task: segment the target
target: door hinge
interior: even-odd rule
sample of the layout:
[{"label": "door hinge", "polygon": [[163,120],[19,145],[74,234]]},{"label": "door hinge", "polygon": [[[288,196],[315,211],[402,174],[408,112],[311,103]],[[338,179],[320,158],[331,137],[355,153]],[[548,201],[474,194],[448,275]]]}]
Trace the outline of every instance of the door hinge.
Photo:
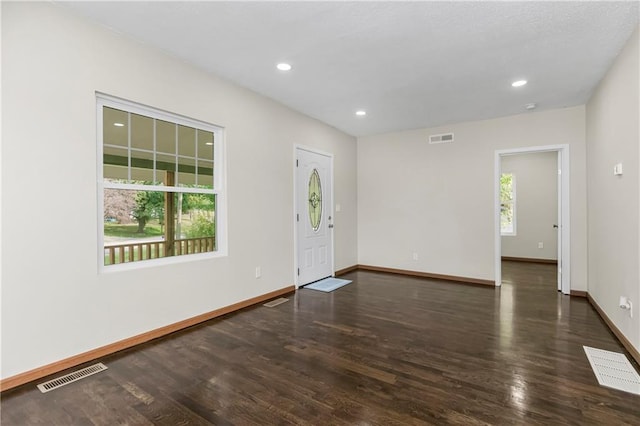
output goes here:
[{"label": "door hinge", "polygon": [[300,160],[296,159],[296,167],[300,166],[299,165],[299,161]]},{"label": "door hinge", "polygon": [[300,274],[300,268],[298,268],[297,271],[298,277]]},{"label": "door hinge", "polygon": [[297,216],[297,220],[299,223],[299,214],[295,215]]}]

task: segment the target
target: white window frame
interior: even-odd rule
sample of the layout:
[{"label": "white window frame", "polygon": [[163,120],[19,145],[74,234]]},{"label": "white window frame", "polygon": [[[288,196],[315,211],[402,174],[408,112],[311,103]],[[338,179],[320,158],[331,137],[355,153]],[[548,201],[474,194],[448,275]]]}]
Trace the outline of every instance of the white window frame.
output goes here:
[{"label": "white window frame", "polygon": [[512,211],[512,232],[502,230],[502,225],[500,228],[500,232],[501,236],[516,236],[517,234],[516,220],[517,216],[516,192],[516,177],[514,173],[508,172],[504,172],[500,175],[509,174],[511,175],[511,185],[512,195],[511,199]]},{"label": "white window frame", "polygon": [[[226,172],[226,154],[224,132],[224,128],[208,123],[104,94],[96,91],[97,165],[97,189],[98,207],[97,212],[98,248],[98,267],[99,273],[106,273],[196,261],[206,259],[224,257],[228,256],[227,231]],[[104,266],[104,189],[122,189],[164,192],[200,193],[215,195],[216,199],[216,234],[216,250],[211,252],[166,257]],[[210,132],[214,134],[214,147],[213,190],[200,188],[172,187],[104,182],[103,167],[103,107],[109,107]]]}]

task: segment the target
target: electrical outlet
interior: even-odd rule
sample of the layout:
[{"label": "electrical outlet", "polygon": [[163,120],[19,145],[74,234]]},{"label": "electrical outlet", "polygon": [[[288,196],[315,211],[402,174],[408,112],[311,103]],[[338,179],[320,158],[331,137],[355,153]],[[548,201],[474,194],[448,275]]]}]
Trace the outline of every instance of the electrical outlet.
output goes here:
[{"label": "electrical outlet", "polygon": [[619,301],[619,306],[621,309],[628,310],[629,312],[629,317],[633,318],[633,305],[631,301],[628,297],[622,296],[620,296]]},{"label": "electrical outlet", "polygon": [[545,248],[544,247],[544,246],[543,242],[539,242],[538,244],[538,248],[541,249]]},{"label": "electrical outlet", "polygon": [[413,260],[416,261],[418,260],[418,253],[414,252],[412,256]]},{"label": "electrical outlet", "polygon": [[259,266],[255,268],[255,278],[257,279],[261,277],[261,269]]}]

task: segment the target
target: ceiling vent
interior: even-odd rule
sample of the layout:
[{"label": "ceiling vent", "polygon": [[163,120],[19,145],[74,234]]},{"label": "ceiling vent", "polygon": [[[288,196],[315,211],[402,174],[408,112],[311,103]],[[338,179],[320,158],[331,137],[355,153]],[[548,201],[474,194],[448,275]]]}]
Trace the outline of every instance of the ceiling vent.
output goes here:
[{"label": "ceiling vent", "polygon": [[454,134],[452,133],[446,133],[448,134],[430,135],[429,138],[429,144],[435,144],[448,143],[453,142],[454,138]]}]

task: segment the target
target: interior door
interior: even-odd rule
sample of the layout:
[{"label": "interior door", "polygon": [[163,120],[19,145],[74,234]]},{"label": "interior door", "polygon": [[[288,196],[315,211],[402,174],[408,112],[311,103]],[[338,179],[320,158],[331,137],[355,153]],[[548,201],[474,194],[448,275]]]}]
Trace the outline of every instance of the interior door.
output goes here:
[{"label": "interior door", "polygon": [[297,263],[298,287],[333,275],[333,224],[332,217],[333,195],[332,157],[327,155],[314,152],[301,148],[296,148],[296,218],[297,240]]}]

